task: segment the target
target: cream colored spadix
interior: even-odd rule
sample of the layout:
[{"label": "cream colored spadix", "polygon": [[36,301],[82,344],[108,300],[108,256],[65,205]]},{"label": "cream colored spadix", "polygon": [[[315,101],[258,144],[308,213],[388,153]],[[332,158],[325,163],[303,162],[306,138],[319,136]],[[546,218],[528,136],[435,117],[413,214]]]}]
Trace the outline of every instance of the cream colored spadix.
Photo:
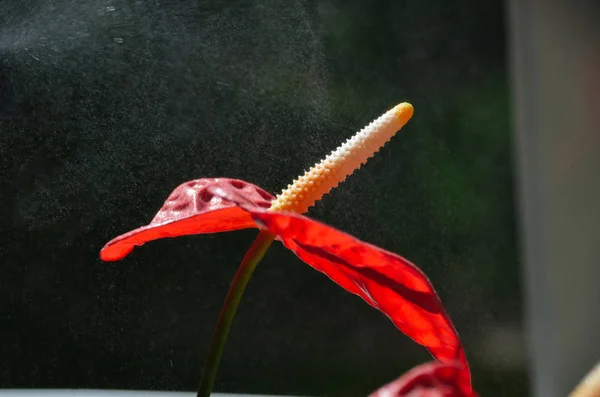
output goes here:
[{"label": "cream colored spadix", "polygon": [[365,127],[297,179],[282,192],[272,203],[270,210],[289,211],[299,213],[304,213],[320,199],[368,160],[405,125],[412,116],[414,111],[412,105],[408,103],[401,103],[393,108]]}]

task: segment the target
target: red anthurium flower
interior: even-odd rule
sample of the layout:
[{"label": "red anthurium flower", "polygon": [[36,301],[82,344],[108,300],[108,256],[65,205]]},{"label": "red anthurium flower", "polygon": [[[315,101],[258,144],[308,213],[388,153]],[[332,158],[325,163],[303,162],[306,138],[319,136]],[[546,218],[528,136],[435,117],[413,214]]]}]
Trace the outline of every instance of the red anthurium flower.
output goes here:
[{"label": "red anthurium flower", "polygon": [[469,388],[465,387],[461,380],[462,369],[459,363],[445,363],[433,362],[421,365],[411,370],[396,380],[382,387],[368,397],[479,397],[476,393]]},{"label": "red anthurium flower", "polygon": [[134,230],[112,240],[101,251],[101,258],[106,261],[120,260],[131,252],[134,247],[159,238],[229,231],[256,227],[271,233],[302,260],[316,270],[323,273],[347,291],[359,296],[369,304],[383,313],[405,334],[428,349],[433,356],[442,363],[459,363],[457,381],[464,390],[470,390],[470,374],[464,351],[456,331],[431,283],[423,272],[409,261],[393,253],[362,241],[334,228],[301,215],[317,200],[357,168],[403,126],[412,115],[412,105],[401,104],[380,117],[299,178],[276,198],[257,186],[241,180],[222,178],[193,180],[182,184],[173,191],[149,225]]}]

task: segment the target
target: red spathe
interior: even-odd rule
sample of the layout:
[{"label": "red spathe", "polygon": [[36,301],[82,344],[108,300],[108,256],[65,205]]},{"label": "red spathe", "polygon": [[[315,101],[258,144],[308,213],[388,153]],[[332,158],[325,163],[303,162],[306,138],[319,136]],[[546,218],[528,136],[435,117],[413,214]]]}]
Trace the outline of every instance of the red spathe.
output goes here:
[{"label": "red spathe", "polygon": [[134,230],[109,241],[101,251],[101,258],[107,262],[121,259],[130,253],[134,247],[156,239],[186,235],[222,232],[257,227],[275,234],[282,243],[308,265],[323,273],[347,291],[359,296],[370,305],[385,314],[401,331],[428,350],[440,363],[459,363],[457,381],[464,390],[471,390],[469,368],[460,339],[435,290],[428,278],[418,267],[398,255],[362,241],[339,230],[301,215],[267,210],[274,197],[259,187],[244,181],[224,178],[207,178],[186,182],[174,190],[149,225]]}]

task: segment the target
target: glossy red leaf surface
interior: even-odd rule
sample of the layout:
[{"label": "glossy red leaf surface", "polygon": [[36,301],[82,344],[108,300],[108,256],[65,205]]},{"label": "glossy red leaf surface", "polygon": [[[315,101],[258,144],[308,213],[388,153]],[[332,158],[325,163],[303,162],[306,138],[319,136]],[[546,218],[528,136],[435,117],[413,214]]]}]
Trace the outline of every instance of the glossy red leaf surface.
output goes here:
[{"label": "glossy red leaf surface", "polygon": [[362,241],[337,229],[300,215],[262,210],[229,188],[217,188],[214,192],[227,200],[235,202],[250,213],[261,227],[278,236],[285,246],[292,251],[303,261],[326,275],[344,289],[363,298],[367,303],[381,311],[404,333],[418,343],[426,347],[437,360],[447,363],[458,362],[463,368],[460,379],[464,387],[470,387],[470,374],[468,365],[460,339],[433,286],[425,274],[411,262],[398,255]]},{"label": "glossy red leaf surface", "polygon": [[238,180],[219,178],[215,179],[202,179],[186,182],[175,189],[150,224],[120,236],[110,241],[101,251],[101,258],[106,261],[121,259],[131,252],[134,247],[155,239],[185,235],[221,232],[261,226],[271,232],[302,260],[331,279],[346,290],[359,296],[369,304],[383,313],[405,334],[428,349],[437,360],[443,363],[459,363],[460,369],[457,379],[462,389],[470,390],[470,374],[464,351],[457,333],[430,281],[420,269],[404,258],[363,241],[327,225],[297,214],[267,211],[274,197],[257,186]]},{"label": "glossy red leaf surface", "polygon": [[115,261],[123,258],[131,252],[134,247],[156,239],[186,235],[222,232],[257,227],[250,214],[233,203],[213,194],[210,189],[221,187],[235,191],[247,204],[260,208],[269,208],[274,197],[259,187],[244,181],[225,178],[205,178],[186,182],[177,187],[169,196],[150,224],[133,230],[114,239],[107,243],[100,252],[101,259],[105,261]]},{"label": "glossy red leaf surface", "polygon": [[460,365],[451,363],[445,363],[434,362],[421,365],[411,370],[396,380],[382,387],[368,397],[477,397],[477,394],[469,388],[464,387],[460,380],[462,372]]}]

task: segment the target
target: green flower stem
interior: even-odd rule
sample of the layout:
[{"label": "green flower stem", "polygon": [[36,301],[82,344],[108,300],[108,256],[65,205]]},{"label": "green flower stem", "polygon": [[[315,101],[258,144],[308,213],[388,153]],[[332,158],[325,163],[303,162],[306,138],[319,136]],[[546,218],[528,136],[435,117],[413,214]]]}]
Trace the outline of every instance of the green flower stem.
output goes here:
[{"label": "green flower stem", "polygon": [[215,328],[206,359],[197,395],[197,397],[209,397],[211,393],[220,361],[232,322],[244,291],[252,275],[254,270],[263,257],[275,238],[275,236],[269,232],[261,230],[257,237],[247,252],[242,261],[230,288],[222,308]]}]

